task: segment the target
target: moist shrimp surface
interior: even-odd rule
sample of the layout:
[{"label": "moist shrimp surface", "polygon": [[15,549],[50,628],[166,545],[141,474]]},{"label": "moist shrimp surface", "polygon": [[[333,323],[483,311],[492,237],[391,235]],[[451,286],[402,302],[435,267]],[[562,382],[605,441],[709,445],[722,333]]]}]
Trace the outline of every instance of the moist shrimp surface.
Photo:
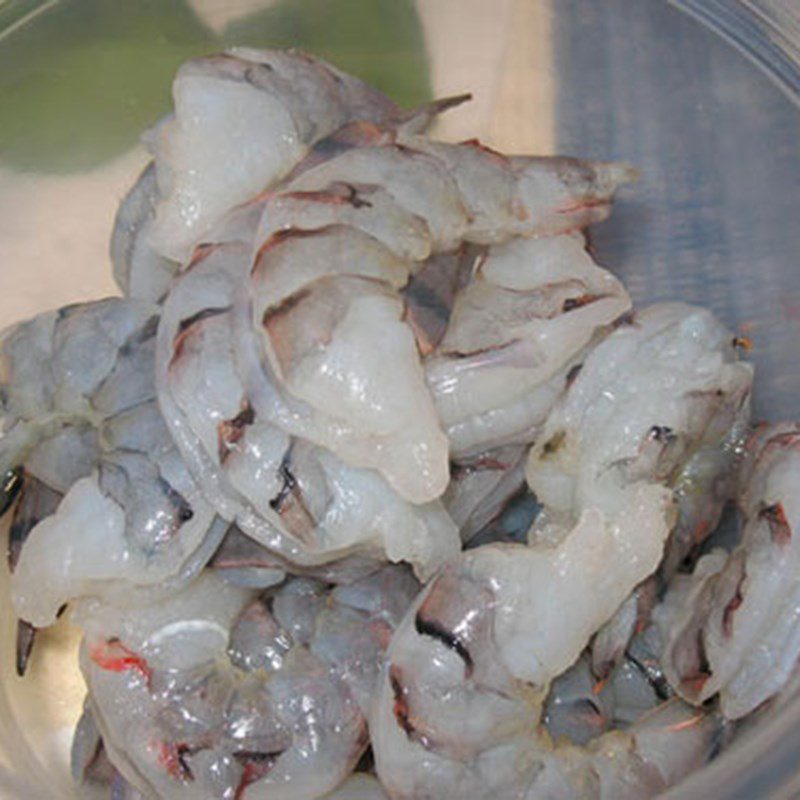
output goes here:
[{"label": "moist shrimp surface", "polygon": [[448,511],[459,528],[462,539],[466,544],[502,514],[503,510],[524,484],[524,466],[527,453],[524,446],[509,445],[451,465],[451,480],[443,500]]},{"label": "moist shrimp surface", "polygon": [[800,597],[797,535],[800,524],[797,489],[800,478],[800,429],[794,422],[759,426],[748,440],[738,499],[744,523],[740,542],[729,555],[717,550],[700,559],[693,575],[672,588],[659,619],[666,640],[665,673],[680,695],[698,705],[718,694],[722,711],[729,719],[741,719],[777,693],[795,672],[800,649],[797,613]]},{"label": "moist shrimp surface", "polygon": [[737,359],[732,336],[707,310],[677,303],[663,303],[641,310],[592,351],[559,406],[553,411],[528,460],[527,480],[541,502],[553,512],[568,514],[593,503],[606,508],[627,484],[639,480],[673,483],[702,447],[725,447],[731,434],[741,437],[746,424],[753,367]]},{"label": "moist shrimp surface", "polygon": [[528,484],[546,508],[530,535],[557,538],[564,519],[568,520],[588,504],[615,507],[617,492],[636,480],[656,481],[672,488],[676,511],[658,580],[640,586],[596,638],[593,660],[599,679],[614,665],[637,626],[648,618],[656,588],[671,577],[678,565],[716,527],[725,504],[733,497],[736,461],[749,418],[752,367],[738,359],[733,336],[707,310],[675,303],[664,303],[637,312],[629,323],[620,326],[588,355],[568,392],[548,419],[541,436],[531,450],[527,467]]},{"label": "moist shrimp surface", "polygon": [[161,121],[148,137],[155,156],[156,178],[161,199],[156,206],[149,240],[157,253],[182,262],[201,241],[211,225],[230,209],[262,191],[287,174],[315,143],[354,118],[382,122],[399,115],[397,107],[383,95],[321,60],[296,52],[262,51],[240,48],[228,52],[187,62],[179,70],[173,86],[174,114]]},{"label": "moist shrimp surface", "polygon": [[86,631],[80,662],[91,694],[93,715],[109,759],[126,780],[144,794],[163,797],[318,798],[333,790],[349,775],[367,745],[366,710],[373,694],[382,651],[419,586],[404,568],[388,567],[371,577],[332,589],[310,579],[297,578],[265,594],[227,585],[209,572],[166,602],[146,608],[124,609],[88,600],[77,608],[75,619]]},{"label": "moist shrimp surface", "polygon": [[[18,671],[23,672],[37,626],[49,625],[69,603],[84,634],[79,661],[89,692],[72,750],[73,776],[85,790],[121,799],[405,800],[583,798],[633,800],[658,794],[714,756],[730,726],[783,687],[797,660],[793,496],[799,435],[795,424],[758,428],[746,446],[753,368],[739,357],[750,346],[703,309],[672,302],[634,310],[623,283],[595,260],[583,229],[610,216],[615,192],[637,175],[627,164],[499,153],[475,140],[444,144],[425,135],[431,121],[469,96],[440,99],[409,111],[328,63],[303,53],[239,48],[184,63],[173,83],[174,110],[145,136],[152,158],[119,208],[110,244],[114,276],[125,296],[43,314],[0,335],[0,514],[13,514],[8,555],[18,627]],[[687,573],[734,496],[746,521],[741,542],[730,554],[714,548]]]},{"label": "moist shrimp surface", "polygon": [[388,662],[372,712],[371,729],[378,774],[393,798],[444,798],[456,795],[473,798],[604,797],[611,798],[652,796],[704,762],[714,744],[719,726],[714,716],[680,704],[665,705],[624,732],[605,733],[586,748],[553,743],[542,723],[543,706],[551,682],[577,659],[592,633],[612,615],[631,588],[657,567],[668,532],[670,492],[656,485],[640,484],[631,492],[625,514],[612,519],[597,509],[588,509],[559,545],[551,548],[489,545],[465,553],[433,579],[401,623],[387,652]]},{"label": "moist shrimp surface", "polygon": [[[713,748],[720,721],[677,702],[660,707],[628,730],[606,733],[584,749],[552,743],[541,726],[544,700],[552,681],[574,663],[595,632],[621,613],[626,620],[630,594],[656,571],[677,521],[682,497],[671,488],[673,478],[703,445],[720,446],[747,408],[752,370],[735,359],[729,335],[709,313],[686,306],[666,305],[649,308],[622,325],[590,353],[546,423],[528,458],[528,481],[545,510],[531,532],[529,547],[489,545],[468,552],[435,579],[401,625],[389,651],[389,664],[374,712],[373,735],[379,775],[398,797],[446,797],[449,784],[469,796],[548,797],[633,797],[654,795],[703,762]],[[621,625],[625,640],[637,626]]]},{"label": "moist shrimp surface", "polygon": [[152,307],[141,303],[112,299],[47,313],[9,331],[3,341],[6,431],[0,443],[2,465],[22,468],[24,487],[12,521],[12,595],[18,616],[37,627],[52,623],[63,604],[82,595],[133,595],[190,580],[211,556],[225,532],[182,464],[157,409],[152,371],[155,327]]},{"label": "moist shrimp surface", "polygon": [[302,567],[325,563],[353,554],[383,552],[390,560],[409,560],[426,577],[458,549],[456,528],[438,501],[416,506],[397,495],[377,472],[349,466],[329,450],[318,447],[300,436],[306,414],[298,402],[282,395],[279,385],[263,375],[258,394],[249,392],[237,368],[246,339],[236,337],[233,322],[233,297],[242,271],[247,269],[246,248],[235,242],[208,247],[178,280],[165,304],[159,332],[157,375],[161,408],[187,464],[221,516],[236,521],[243,531],[288,561]]},{"label": "moist shrimp surface", "polygon": [[[258,334],[259,361],[266,361],[292,394],[305,400],[337,439],[335,446],[348,462],[380,469],[395,490],[417,502],[440,495],[446,479],[448,441],[436,429],[444,427],[452,453],[474,453],[515,438],[529,441],[562,387],[544,387],[591,339],[594,333],[629,309],[629,299],[618,281],[592,263],[576,235],[541,242],[513,238],[567,234],[608,213],[613,190],[632,175],[625,166],[564,159],[508,159],[475,144],[423,146],[421,140],[378,131],[375,137],[305,171],[267,202],[256,240],[259,244],[245,310]],[[464,246],[495,243],[499,252],[475,253],[468,283],[457,295],[441,342],[434,348],[412,305],[399,305],[397,295],[428,256],[445,254]],[[399,368],[379,381],[373,367],[386,349],[391,320],[395,325],[394,361]],[[403,327],[415,333],[419,353],[425,355],[425,387],[420,384],[419,359]],[[515,387],[516,395],[499,402],[500,385]],[[510,223],[509,208],[526,223],[522,230]],[[404,399],[405,417],[388,398]],[[480,187],[485,176],[491,176],[492,190]],[[400,389],[413,389],[415,402]],[[541,188],[535,201],[529,186]],[[319,320],[313,333],[308,327],[311,319]],[[510,410],[492,408],[503,401]]]}]

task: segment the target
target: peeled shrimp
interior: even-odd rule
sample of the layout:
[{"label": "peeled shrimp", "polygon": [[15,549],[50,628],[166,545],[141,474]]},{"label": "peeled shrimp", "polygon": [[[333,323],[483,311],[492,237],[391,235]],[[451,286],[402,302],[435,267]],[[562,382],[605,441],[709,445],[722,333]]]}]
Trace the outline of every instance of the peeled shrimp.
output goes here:
[{"label": "peeled shrimp", "polygon": [[707,310],[676,303],[667,303],[648,307],[623,324],[587,356],[570,389],[548,419],[541,436],[532,449],[526,470],[527,481],[548,512],[538,526],[540,534],[546,532],[546,519],[572,515],[589,504],[613,509],[617,493],[634,480],[661,482],[673,488],[678,513],[664,559],[671,569],[714,528],[724,505],[732,493],[728,473],[733,469],[749,416],[752,366],[738,360],[732,336]]},{"label": "peeled shrimp", "polygon": [[462,541],[468,542],[499,516],[511,499],[524,484],[524,466],[527,453],[525,447],[513,445],[484,453],[474,458],[453,464],[451,468],[451,480],[443,499],[445,506],[460,530]]},{"label": "peeled shrimp", "polygon": [[700,559],[691,578],[684,577],[668,593],[665,610],[659,617],[666,641],[664,671],[681,696],[697,705],[718,694],[722,712],[728,719],[739,719],[754,710],[779,691],[795,672],[800,649],[800,629],[797,622],[800,590],[796,531],[800,530],[800,507],[797,499],[800,476],[800,428],[792,423],[759,426],[748,441],[738,501],[744,520],[740,544],[728,555],[718,549]]},{"label": "peeled shrimp", "polygon": [[654,484],[638,483],[627,491],[626,513],[611,518],[598,508],[587,509],[558,545],[552,548],[490,545],[466,552],[431,582],[401,623],[387,652],[388,662],[371,716],[371,732],[379,777],[393,798],[479,798],[593,797],[622,798],[654,795],[705,761],[719,728],[714,716],[677,703],[661,707],[626,731],[604,734],[585,748],[553,743],[542,724],[543,705],[551,682],[577,659],[593,632],[610,617],[632,588],[657,567],[669,529],[670,492]]},{"label": "peeled shrimp", "polygon": [[[628,309],[628,296],[616,280],[596,266],[571,235],[551,246],[527,240],[500,246],[517,235],[535,236],[572,231],[607,212],[614,188],[631,175],[626,167],[558,159],[509,159],[474,144],[434,145],[418,137],[397,137],[378,131],[375,138],[303,172],[266,203],[249,288],[240,307],[256,334],[257,349],[246,378],[254,396],[260,379],[257,365],[265,362],[289,392],[312,408],[319,425],[305,432],[313,441],[331,448],[352,464],[378,469],[401,495],[418,503],[439,496],[447,483],[447,453],[473,454],[518,437],[529,440],[562,388],[532,392],[568,365],[598,330]],[[401,292],[424,261],[468,244],[497,243],[498,251],[480,257],[469,285],[459,292],[437,351],[414,305],[401,303]],[[513,385],[511,419],[504,409],[485,420],[502,387]],[[418,353],[431,354],[421,373]],[[379,366],[390,356],[394,369],[380,371]]]},{"label": "peeled shrimp", "polygon": [[[463,98],[441,101],[405,114],[361,84],[312,59],[295,55],[239,51],[185,64],[175,82],[176,113],[153,133],[159,201],[133,203],[132,216],[153,227],[150,238],[160,255],[186,262],[185,277],[219,245],[252,249],[222,301],[170,303],[159,367],[162,408],[185,457],[193,435],[209,449],[209,436],[177,386],[169,399],[167,367],[179,360],[190,322],[209,328],[232,326],[228,381],[214,392],[219,403],[234,411],[229,418],[240,435],[242,421],[252,416],[333,453],[350,467],[374,470],[403,498],[419,506],[439,498],[448,484],[448,439],[442,428],[435,384],[419,356],[436,345],[430,337],[469,338],[470,334],[420,312],[419,295],[405,290],[430,259],[441,259],[463,246],[499,245],[514,237],[568,233],[607,215],[615,187],[634,176],[632,169],[619,164],[592,164],[573,159],[507,158],[473,142],[460,145],[433,144],[419,134],[433,115]],[[469,376],[454,367],[468,397],[476,380],[490,394],[505,366],[515,370],[522,354],[526,381],[537,386],[556,375],[599,329],[628,307],[627,296],[616,281],[584,260],[573,257],[573,277],[554,292],[571,303],[563,311],[592,306],[573,315],[570,326],[581,331],[573,337],[555,336],[557,325],[545,326],[552,336],[520,321],[517,335],[531,339],[520,349],[503,340],[497,346],[512,357],[467,364]],[[528,399],[517,402],[503,436],[526,436],[560,389],[542,390],[532,413]],[[193,387],[211,384],[214,367],[207,361],[179,371]],[[476,288],[472,302],[487,314],[505,298]],[[267,156],[260,152],[262,131],[289,131]],[[236,170],[218,175],[225,146],[236,148]],[[486,436],[479,450],[496,445],[497,427],[480,420]],[[529,268],[524,290],[535,293],[542,287]],[[263,214],[255,232],[249,229],[259,208]],[[141,194],[147,196],[152,177],[144,176]],[[235,115],[239,131],[232,136],[229,121]],[[182,313],[192,304],[195,317]],[[199,481],[200,464],[192,465]]]},{"label": "peeled shrimp", "polygon": [[477,262],[472,280],[457,297],[446,333],[435,353],[426,361],[426,374],[455,457],[472,454],[500,444],[532,441],[557,399],[562,395],[594,338],[630,308],[630,299],[618,280],[592,262],[579,235],[565,235],[539,239],[518,239],[492,249]]},{"label": "peeled shrimp", "polygon": [[[91,701],[87,698],[84,711],[76,727],[71,750],[71,768],[73,780],[83,791],[91,793],[104,791],[111,800],[143,800],[144,795],[131,785],[118,771],[110,761],[95,719]],[[387,796],[374,776],[359,772],[350,776],[334,791],[324,796],[323,800],[388,800]]]},{"label": "peeled shrimp", "polygon": [[152,372],[155,330],[153,309],[147,304],[111,299],[46,313],[9,331],[3,340],[6,433],[0,440],[0,459],[4,467],[22,467],[25,485],[12,524],[12,596],[18,616],[35,626],[50,625],[65,602],[87,594],[127,596],[189,580],[212,555],[226,529],[201,496],[181,462],[156,407]]},{"label": "peeled shrimp", "polygon": [[428,576],[459,549],[457,530],[439,502],[413,505],[396,494],[377,472],[350,467],[333,452],[316,446],[295,434],[302,426],[303,409],[264,379],[259,400],[248,391],[238,368],[248,339],[234,337],[232,298],[248,264],[246,246],[236,241],[206,247],[177,281],[165,303],[158,336],[157,378],[161,408],[186,463],[221,516],[235,521],[244,532],[291,563],[303,567],[334,561],[357,552],[411,562],[422,577]]},{"label": "peeled shrimp", "polygon": [[352,770],[367,745],[366,710],[371,700],[384,648],[419,586],[404,568],[389,567],[362,581],[330,590],[316,581],[298,578],[265,595],[231,586],[208,573],[168,600],[144,609],[118,608],[95,601],[84,601],[74,617],[86,632],[80,661],[92,699],[93,714],[110,760],[128,782],[148,796],[315,799],[336,788]]},{"label": "peeled shrimp", "polygon": [[[726,502],[732,496],[736,459],[749,416],[752,366],[738,360],[733,336],[707,310],[670,302],[647,308],[622,325],[588,355],[569,390],[548,419],[540,438],[532,448],[527,467],[528,484],[546,508],[530,535],[549,538],[563,530],[560,520],[571,518],[583,508],[595,504],[610,510],[619,502],[616,494],[631,482],[643,479],[671,486],[676,500],[676,515],[660,572],[667,580],[686,555],[715,528]],[[645,621],[652,605],[653,585],[640,587],[598,636],[595,664],[600,679],[623,651],[638,622]]]},{"label": "peeled shrimp", "polygon": [[202,239],[209,226],[228,210],[264,190],[289,172],[315,142],[355,118],[380,122],[398,115],[397,107],[378,92],[320,60],[295,52],[262,51],[238,48],[227,53],[188,61],[178,70],[173,87],[175,114],[163,120],[150,135],[159,191],[163,199],[157,205],[150,240],[157,253],[181,262]]},{"label": "peeled shrimp", "polygon": [[548,731],[556,742],[565,737],[574,744],[584,745],[608,730],[627,728],[674,696],[660,667],[662,644],[656,626],[650,625],[630,641],[619,662],[603,681],[597,681],[592,663],[593,644],[575,664],[553,682],[547,700],[544,716]]},{"label": "peeled shrimp", "polygon": [[336,561],[305,567],[289,562],[244,533],[233,524],[227,531],[221,544],[208,564],[209,569],[216,570],[219,577],[232,584],[251,588],[266,588],[278,584],[288,574],[313,578],[331,584],[350,583],[374,573],[385,566],[385,555],[377,550],[372,556],[364,552],[344,557]]},{"label": "peeled shrimp", "polygon": [[[609,621],[632,590],[655,571],[676,519],[680,497],[671,488],[671,478],[702,445],[720,444],[747,407],[752,370],[735,359],[729,334],[706,312],[679,305],[663,305],[638,314],[632,324],[624,324],[589,354],[531,450],[527,479],[544,507],[544,517],[535,524],[529,548],[491,545],[467,553],[435,579],[398,630],[389,652],[389,665],[372,723],[379,775],[397,797],[446,797],[448,784],[469,797],[509,796],[538,797],[559,790],[566,796],[615,797],[651,795],[664,789],[706,759],[719,722],[679,704],[665,706],[627,731],[602,736],[584,750],[552,745],[539,727],[543,701],[551,681],[573,663],[593,633]],[[443,706],[455,697],[457,710]]]},{"label": "peeled shrimp", "polygon": [[160,196],[156,178],[155,164],[151,161],[121,203],[116,216],[110,244],[110,253],[115,281],[125,295],[156,302],[166,294],[173,276],[180,264],[159,254],[150,244],[150,237]]}]

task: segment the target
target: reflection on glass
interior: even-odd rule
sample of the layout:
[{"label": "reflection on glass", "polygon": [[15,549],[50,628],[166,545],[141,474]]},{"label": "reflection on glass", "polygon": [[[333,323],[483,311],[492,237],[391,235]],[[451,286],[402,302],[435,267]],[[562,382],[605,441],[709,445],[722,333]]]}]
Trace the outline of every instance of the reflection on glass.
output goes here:
[{"label": "reflection on glass", "polygon": [[420,24],[412,0],[297,0],[233,2],[226,4],[176,0],[63,0],[46,9],[31,25],[23,26],[0,46],[0,163],[23,171],[78,172],[102,163],[134,146],[141,132],[169,109],[169,85],[175,69],[184,59],[233,44],[296,47],[314,52],[373,83],[403,104],[413,105],[430,97]]}]

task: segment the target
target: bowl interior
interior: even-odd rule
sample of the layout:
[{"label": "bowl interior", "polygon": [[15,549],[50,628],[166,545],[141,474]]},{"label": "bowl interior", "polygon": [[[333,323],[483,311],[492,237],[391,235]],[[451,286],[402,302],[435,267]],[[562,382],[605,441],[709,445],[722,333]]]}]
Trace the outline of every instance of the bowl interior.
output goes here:
[{"label": "bowl interior", "polygon": [[[237,43],[270,46],[297,45],[323,55],[411,105],[432,97],[472,90],[474,101],[440,119],[437,133],[452,141],[477,136],[496,148],[520,152],[561,153],[629,161],[641,169],[641,181],[623,192],[611,220],[591,231],[591,245],[599,261],[622,277],[638,304],[667,298],[703,303],[754,342],[756,417],[776,420],[797,415],[800,372],[795,366],[800,338],[799,228],[795,201],[800,180],[800,112],[765,71],[771,64],[761,56],[759,67],[740,52],[758,39],[755,30],[745,33],[737,48],[664,0],[417,0],[128,0],[123,4],[86,0],[10,3],[0,7],[0,328],[46,308],[115,293],[106,249],[116,205],[147,159],[137,136],[169,107],[169,75],[185,57]],[[8,797],[71,797],[67,751],[84,692],[75,659],[78,637],[66,619],[40,637],[27,677],[19,680],[13,670],[14,622],[6,602],[0,622],[0,793]],[[710,768],[717,796],[753,797],[765,787],[763,751],[793,728],[800,712],[789,702],[781,718],[769,720]],[[789,757],[772,748],[778,771]]]}]

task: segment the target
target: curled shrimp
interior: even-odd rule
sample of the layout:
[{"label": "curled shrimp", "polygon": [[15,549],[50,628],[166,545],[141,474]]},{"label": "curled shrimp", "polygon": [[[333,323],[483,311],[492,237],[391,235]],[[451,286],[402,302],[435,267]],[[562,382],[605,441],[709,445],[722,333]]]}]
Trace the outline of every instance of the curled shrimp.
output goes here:
[{"label": "curled shrimp", "polygon": [[[440,496],[447,483],[447,454],[470,455],[519,438],[529,441],[564,385],[537,389],[563,371],[599,329],[629,309],[629,299],[618,281],[592,263],[577,237],[566,234],[591,221],[591,215],[558,214],[556,208],[608,207],[615,187],[631,175],[621,166],[556,159],[509,159],[474,144],[448,145],[382,134],[305,171],[267,201],[256,239],[257,251],[247,291],[240,298],[241,340],[249,329],[255,331],[245,371],[251,394],[258,397],[264,363],[292,395],[303,400],[319,425],[306,429],[305,436],[340,453],[349,463],[378,469],[399,493],[417,503]],[[430,256],[449,275],[444,256],[460,248],[471,279],[455,294],[444,330],[430,331],[431,315],[421,316],[415,302],[400,302],[406,286]],[[514,387],[509,409],[490,410],[508,385]],[[484,242],[495,243],[488,255],[469,248]],[[395,369],[378,370],[389,353]],[[563,233],[551,240],[514,239]],[[525,225],[511,225],[509,208]],[[419,369],[419,354],[427,355],[424,374]]]},{"label": "curled shrimp", "polygon": [[586,510],[574,528],[554,547],[488,545],[465,553],[433,579],[398,627],[387,654],[387,664],[371,716],[371,732],[378,774],[393,798],[584,797],[618,798],[650,796],[664,789],[704,762],[716,740],[720,723],[714,716],[681,704],[663,705],[625,731],[605,733],[585,747],[553,742],[543,725],[544,702],[551,682],[577,659],[593,632],[610,617],[632,588],[657,566],[669,529],[670,494],[663,486],[641,483],[629,490],[625,513],[611,518],[598,509]]},{"label": "curled shrimp", "polygon": [[524,484],[524,468],[527,451],[524,446],[509,445],[451,465],[451,479],[443,499],[444,504],[458,527],[463,542],[469,542],[500,516],[507,505]]},{"label": "curled shrimp", "polygon": [[555,741],[566,740],[578,745],[584,745],[606,732],[615,729],[626,729],[674,697],[660,664],[663,646],[657,627],[651,624],[631,639],[615,667],[602,681],[597,680],[592,662],[593,643],[581,656],[576,663],[553,682],[546,703],[544,717],[548,732]]},{"label": "curled shrimp", "polygon": [[800,475],[800,428],[793,423],[758,426],[748,441],[737,502],[745,519],[740,542],[729,555],[717,549],[700,559],[692,576],[677,582],[666,598],[665,609],[658,620],[666,640],[664,670],[680,695],[696,705],[718,695],[722,712],[729,719],[740,719],[774,696],[794,674],[800,649],[796,609],[798,603],[797,532],[800,528],[797,488]]},{"label": "curled shrimp", "polygon": [[294,418],[304,412],[273,383],[261,387],[271,395],[259,403],[246,386],[237,367],[245,341],[235,337],[233,299],[237,284],[248,265],[247,246],[234,241],[206,247],[179,277],[165,303],[158,336],[157,378],[161,408],[185,461],[220,515],[235,522],[248,535],[297,567],[314,566],[356,554],[410,561],[424,578],[457,551],[459,542],[455,527],[439,501],[416,506],[397,495],[377,472],[351,467],[329,450],[319,447],[294,433],[298,426]]},{"label": "curled shrimp", "polygon": [[672,485],[702,447],[725,447],[732,433],[740,438],[748,413],[753,367],[738,360],[730,333],[706,310],[677,303],[663,303],[640,311],[626,324],[621,325],[589,354],[569,391],[548,419],[543,432],[531,451],[526,478],[541,502],[552,512],[567,514],[590,504],[612,507],[616,491],[633,481],[646,480]]},{"label": "curled shrimp", "polygon": [[157,409],[152,371],[156,326],[152,308],[147,304],[111,299],[46,313],[9,331],[3,340],[5,408],[5,431],[0,443],[0,462],[23,470],[22,496],[14,511],[11,536],[12,596],[18,616],[35,627],[52,624],[64,603],[84,595],[133,597],[139,592],[165,591],[191,579],[212,555],[226,531],[185,470]]},{"label": "curled shrimp", "polygon": [[549,418],[529,457],[527,478],[545,510],[531,531],[529,547],[490,545],[468,552],[433,581],[398,630],[388,654],[389,665],[374,713],[373,736],[379,774],[397,797],[445,797],[448,784],[470,797],[547,795],[558,790],[571,797],[652,796],[704,761],[715,741],[719,721],[679,703],[661,707],[629,729],[605,734],[583,749],[552,744],[540,725],[549,684],[575,661],[596,631],[613,617],[634,588],[645,583],[662,560],[662,549],[675,528],[681,496],[672,489],[673,478],[703,445],[719,445],[746,410],[752,371],[734,358],[730,336],[709,313],[679,304],[649,308],[618,328],[587,357]]},{"label": "curled shrimp", "polygon": [[[113,800],[143,800],[144,795],[123,777],[110,760],[97,725],[91,700],[87,698],[83,713],[76,727],[71,750],[71,771],[74,782],[83,791],[91,794],[103,792]],[[321,800],[389,800],[376,778],[369,774],[358,772],[350,776],[337,788],[324,796]],[[244,795],[245,786],[239,795]]]},{"label": "curled shrimp", "polygon": [[738,360],[732,335],[706,310],[669,302],[646,308],[613,332],[588,355],[570,388],[548,419],[540,437],[531,450],[527,468],[528,483],[546,509],[530,535],[546,537],[563,529],[558,520],[570,517],[587,504],[613,508],[617,491],[632,481],[645,480],[662,483],[673,490],[676,514],[659,576],[639,588],[598,635],[593,657],[598,678],[603,678],[623,651],[636,628],[647,621],[657,586],[669,579],[683,559],[715,528],[724,507],[733,494],[735,467],[749,417],[752,366]]},{"label": "curled shrimp", "polygon": [[[186,263],[169,296],[161,327],[158,366],[160,403],[180,450],[220,513],[275,549],[292,549],[302,561],[304,547],[337,558],[353,543],[325,533],[308,502],[291,504],[292,535],[308,541],[284,543],[288,515],[279,526],[263,506],[283,495],[241,485],[251,464],[237,457],[239,476],[218,462],[231,451],[267,453],[265,471],[274,476],[276,455],[288,452],[287,440],[305,442],[315,469],[329,472],[326,461],[378,474],[389,487],[371,487],[403,514],[402,501],[421,508],[427,533],[416,537],[414,559],[436,565],[450,546],[440,532],[432,536],[430,506],[447,488],[450,422],[441,418],[443,404],[471,417],[454,421],[480,429],[460,451],[471,456],[505,440],[527,440],[563,387],[557,376],[601,328],[627,309],[629,301],[621,286],[584,256],[541,256],[526,253],[493,253],[470,289],[462,286],[479,247],[511,247],[510,238],[568,234],[608,214],[614,190],[635,174],[625,165],[592,163],[572,159],[508,158],[472,142],[459,145],[433,144],[418,134],[433,116],[463,98],[439,101],[405,114],[322,63],[301,56],[239,51],[185,64],[175,83],[176,113],[154,132],[157,188],[166,199],[138,203],[159,253]],[[271,109],[270,131],[294,124],[290,155],[277,148],[258,167],[223,177],[232,184],[218,192],[219,147],[208,165],[208,144],[221,136],[230,147],[228,108],[244,103],[255,120]],[[534,404],[520,398],[499,423],[484,420],[487,398],[508,369],[540,389]],[[476,318],[493,313],[512,320],[520,342],[472,342],[480,325],[468,323],[472,307]],[[308,97],[284,92],[286,76],[309,86]],[[470,359],[447,348],[472,345],[491,354]],[[575,335],[561,336],[562,321],[549,319],[569,313]],[[190,198],[191,213],[180,213],[168,197]],[[442,313],[420,299],[434,285]],[[521,308],[530,299],[541,319],[520,318]],[[429,369],[421,359],[441,346],[438,367]],[[550,291],[545,274],[552,267],[558,285]],[[175,234],[168,247],[158,245],[172,230]],[[482,392],[483,401],[470,405],[468,397]],[[414,277],[446,274],[444,281]],[[195,228],[186,237],[178,221]],[[509,275],[521,265],[524,279]],[[258,449],[245,441],[260,436]],[[172,212],[183,219],[165,224]]]},{"label": "curled shrimp", "polygon": [[179,71],[174,83],[175,113],[163,120],[144,138],[154,157],[119,207],[110,244],[115,279],[125,294],[155,301],[165,296],[173,275],[195,246],[206,240],[211,230],[232,209],[269,189],[289,172],[326,157],[350,137],[348,124],[363,125],[385,123],[421,130],[441,110],[467,98],[451,98],[404,113],[380,93],[321,60],[296,52],[259,51],[244,48],[187,62]]},{"label": "curled shrimp", "polygon": [[370,577],[334,589],[301,577],[265,594],[232,586],[207,572],[180,594],[149,608],[123,609],[87,600],[76,609],[75,619],[86,631],[80,662],[89,688],[94,719],[110,760],[125,779],[147,796],[316,799],[335,789],[351,772],[368,744],[365,712],[371,700],[383,652],[395,627],[419,586],[404,568],[388,567]]},{"label": "curled shrimp", "polygon": [[629,296],[615,278],[592,262],[580,235],[566,234],[538,239],[518,239],[493,247],[477,261],[471,282],[457,295],[446,333],[434,353],[426,360],[426,374],[455,459],[503,444],[532,442],[553,406],[567,388],[586,352],[613,322],[630,309]]},{"label": "curled shrimp", "polygon": [[321,60],[296,52],[263,51],[239,48],[226,53],[187,61],[178,71],[173,86],[175,112],[160,123],[149,135],[149,144],[155,156],[155,173],[161,199],[156,206],[149,240],[159,254],[182,262],[211,226],[223,213],[262,191],[289,172],[314,143],[355,118],[382,122],[399,115],[397,107],[387,98],[354,77],[345,74]]}]

